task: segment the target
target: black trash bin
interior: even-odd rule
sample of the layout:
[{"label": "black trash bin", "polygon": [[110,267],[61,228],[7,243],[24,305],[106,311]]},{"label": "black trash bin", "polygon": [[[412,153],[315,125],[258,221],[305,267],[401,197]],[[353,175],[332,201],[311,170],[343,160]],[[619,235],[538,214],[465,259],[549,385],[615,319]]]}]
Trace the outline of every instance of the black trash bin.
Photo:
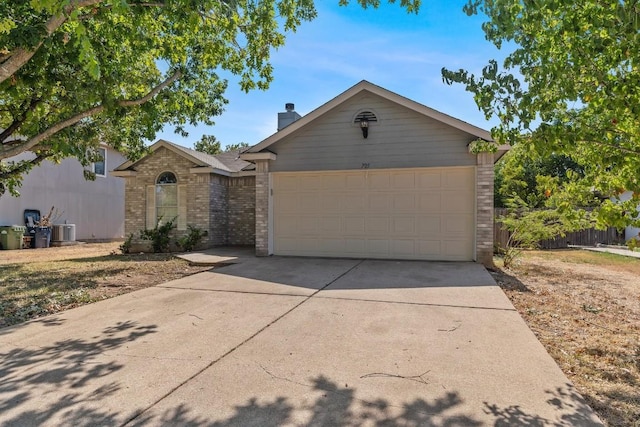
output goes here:
[{"label": "black trash bin", "polygon": [[31,248],[35,248],[36,236],[35,236],[37,224],[40,220],[40,211],[33,209],[25,209],[24,212],[24,218],[26,229],[25,236],[31,237],[30,246]]},{"label": "black trash bin", "polygon": [[51,227],[35,227],[35,248],[47,248],[50,246],[51,232]]}]

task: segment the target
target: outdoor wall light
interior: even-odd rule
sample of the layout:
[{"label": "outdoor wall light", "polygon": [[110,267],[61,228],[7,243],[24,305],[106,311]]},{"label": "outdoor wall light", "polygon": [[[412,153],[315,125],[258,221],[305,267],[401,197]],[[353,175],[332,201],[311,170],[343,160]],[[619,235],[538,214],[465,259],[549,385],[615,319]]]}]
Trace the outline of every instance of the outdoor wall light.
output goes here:
[{"label": "outdoor wall light", "polygon": [[360,126],[362,131],[363,137],[364,138],[366,139],[368,136],[369,121],[368,120],[366,117],[362,117],[360,120]]}]

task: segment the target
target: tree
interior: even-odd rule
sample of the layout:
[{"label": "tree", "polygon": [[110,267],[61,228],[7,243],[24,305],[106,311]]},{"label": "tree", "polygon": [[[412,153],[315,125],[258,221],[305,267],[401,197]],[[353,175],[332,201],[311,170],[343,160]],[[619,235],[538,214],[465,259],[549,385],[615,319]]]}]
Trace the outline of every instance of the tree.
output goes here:
[{"label": "tree", "polygon": [[[152,140],[165,124],[175,126],[176,131],[185,134],[184,125],[198,123],[211,124],[227,102],[223,96],[228,82],[218,74],[222,71],[238,75],[242,90],[266,89],[273,78],[270,51],[283,45],[286,33],[295,31],[301,23],[317,16],[313,0],[161,0],[157,1],[137,0],[0,0],[0,162],[30,150],[34,158],[0,163],[0,194],[7,189],[13,192],[20,184],[21,176],[46,158],[56,162],[66,157],[77,157],[84,166],[96,159],[98,143],[104,142],[135,160],[145,152],[145,141]],[[401,0],[400,4],[409,11],[416,11],[420,0]],[[363,6],[377,6],[379,0],[357,0]]]},{"label": "tree", "polygon": [[[553,153],[567,156],[579,165],[583,173],[580,177],[574,176],[559,191],[565,191],[563,207],[575,206],[571,192],[579,192],[588,187],[605,197],[595,213],[601,225],[607,224],[620,227],[633,222],[637,214],[635,209],[640,201],[640,33],[640,4],[636,1],[607,0],[572,2],[552,0],[472,0],[463,8],[469,15],[483,13],[489,18],[483,25],[486,38],[500,48],[513,48],[501,65],[491,59],[478,77],[466,70],[442,70],[443,78],[448,85],[455,82],[464,84],[488,119],[495,116],[500,122],[492,131],[494,138],[502,143],[531,145],[542,157]],[[633,192],[633,197],[625,203],[609,199],[626,190]]]},{"label": "tree", "polygon": [[225,147],[225,151],[227,152],[232,151],[240,151],[244,149],[249,147],[249,144],[245,142],[238,142],[240,143],[230,144]]},{"label": "tree", "polygon": [[202,152],[212,155],[218,154],[222,152],[221,147],[221,143],[217,140],[215,136],[209,135],[203,135],[199,141],[194,144],[194,150]]},{"label": "tree", "polygon": [[[566,155],[554,153],[542,156],[536,151],[532,149],[531,145],[518,143],[495,165],[494,196],[494,206],[499,207],[507,207],[510,200],[517,196],[531,208],[544,208],[554,201],[554,196],[561,187],[573,180],[581,180],[584,175],[582,167]],[[594,199],[580,201],[584,207],[596,205],[597,197],[588,190],[586,195]]]}]

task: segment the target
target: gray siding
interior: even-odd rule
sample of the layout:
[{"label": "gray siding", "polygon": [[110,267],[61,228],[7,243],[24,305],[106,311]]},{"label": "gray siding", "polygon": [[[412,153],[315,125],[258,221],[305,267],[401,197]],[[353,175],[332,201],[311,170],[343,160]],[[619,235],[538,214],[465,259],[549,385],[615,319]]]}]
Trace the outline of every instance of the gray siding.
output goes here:
[{"label": "gray siding", "polygon": [[[468,152],[467,144],[477,137],[427,117],[370,93],[363,93],[352,98],[340,106],[309,124],[299,131],[270,146],[269,150],[277,154],[277,159],[271,162],[270,168],[271,172],[290,171],[339,170],[361,169],[365,163],[372,169],[391,168],[453,166],[472,166],[476,164],[476,157]],[[354,116],[361,110],[370,110],[376,113],[379,122],[370,124],[368,139],[364,139],[358,126],[353,124]]]},{"label": "gray siding", "polygon": [[[0,225],[24,225],[23,213],[25,209],[37,209],[45,216],[53,205],[62,214],[56,219],[55,224],[76,224],[76,240],[116,240],[124,238],[124,211],[125,183],[123,179],[111,176],[97,177],[95,181],[86,181],[83,176],[83,166],[75,159],[69,158],[57,164],[46,161],[34,169],[24,178],[19,197],[14,197],[7,193],[0,198]],[[126,160],[121,154],[114,150],[107,148],[106,170],[111,171]],[[26,153],[15,158],[28,158]]]}]

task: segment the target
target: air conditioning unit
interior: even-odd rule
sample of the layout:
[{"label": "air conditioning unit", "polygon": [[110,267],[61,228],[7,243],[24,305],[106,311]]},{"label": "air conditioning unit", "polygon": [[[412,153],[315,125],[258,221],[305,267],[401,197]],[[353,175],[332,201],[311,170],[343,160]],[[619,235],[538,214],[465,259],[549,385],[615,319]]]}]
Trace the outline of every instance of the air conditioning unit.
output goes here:
[{"label": "air conditioning unit", "polygon": [[75,224],[62,224],[58,225],[52,225],[52,233],[51,240],[55,242],[74,242],[76,239],[76,233]]}]

